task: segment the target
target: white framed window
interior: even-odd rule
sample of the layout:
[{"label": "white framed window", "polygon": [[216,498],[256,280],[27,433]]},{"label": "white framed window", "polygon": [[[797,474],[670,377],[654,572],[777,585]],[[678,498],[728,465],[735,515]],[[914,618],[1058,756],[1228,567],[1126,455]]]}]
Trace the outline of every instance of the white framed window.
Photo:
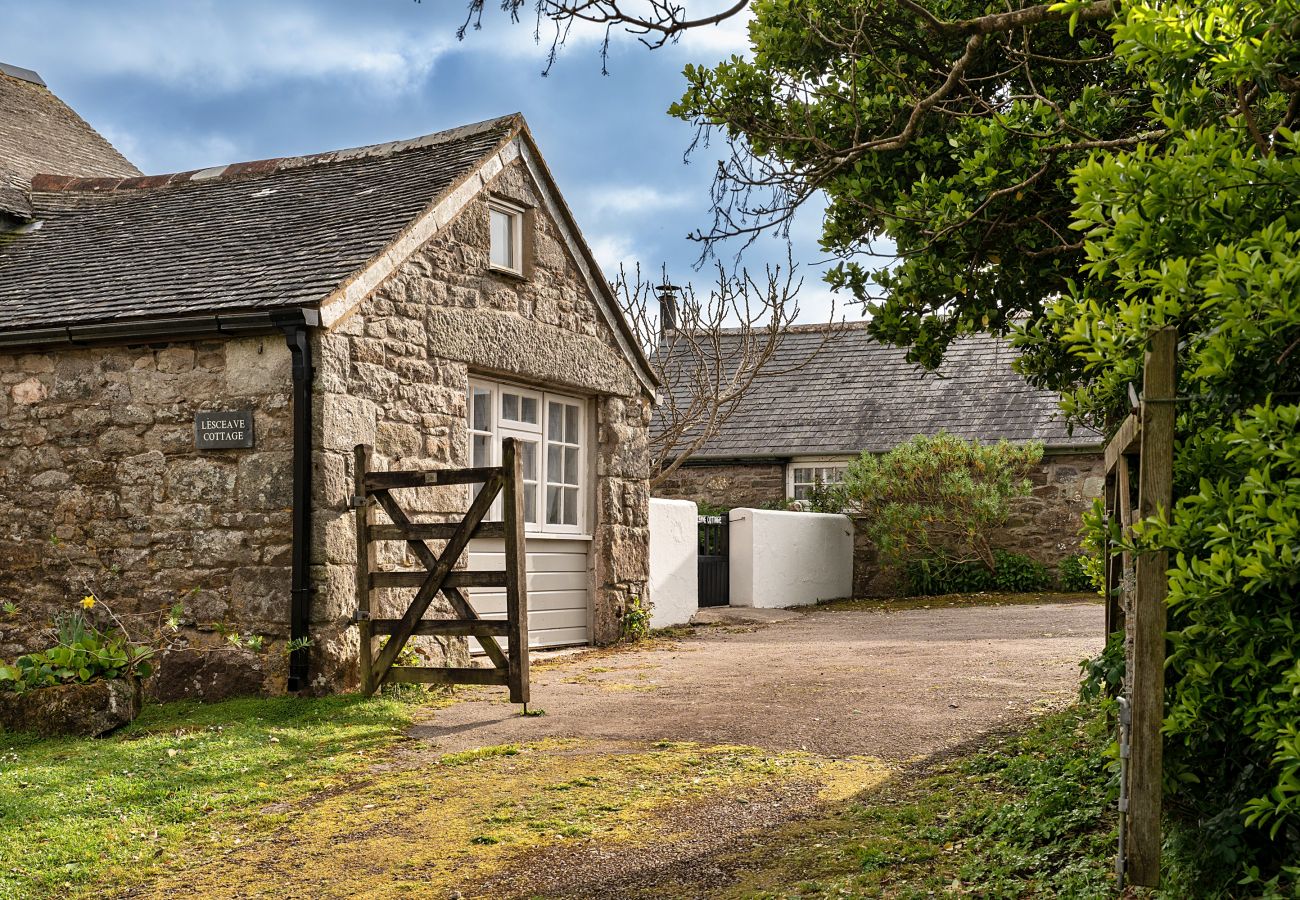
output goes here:
[{"label": "white framed window", "polygon": [[807,458],[794,460],[787,465],[787,497],[792,500],[805,502],[809,500],[814,489],[819,486],[825,486],[843,483],[849,460],[841,458]]},{"label": "white framed window", "polygon": [[489,203],[490,263],[492,268],[519,275],[523,275],[523,235],[525,219],[525,211],[521,208],[497,199],[491,199]]},{"label": "white framed window", "polygon": [[[528,532],[582,534],[586,516],[587,490],[583,479],[587,446],[584,402],[576,398],[475,378],[469,385],[469,425],[471,466],[501,465],[501,440],[512,436],[519,441],[524,487],[525,527]],[[502,515],[501,500],[496,501],[488,517],[499,521]]]},{"label": "white framed window", "polygon": [[578,402],[547,396],[545,524],[549,530],[578,532],[582,494],[582,407]]}]

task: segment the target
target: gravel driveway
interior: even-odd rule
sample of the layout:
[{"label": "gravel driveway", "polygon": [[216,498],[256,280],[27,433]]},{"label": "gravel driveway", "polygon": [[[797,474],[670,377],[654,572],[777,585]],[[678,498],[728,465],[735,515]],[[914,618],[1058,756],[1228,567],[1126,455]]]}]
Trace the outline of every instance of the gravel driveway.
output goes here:
[{"label": "gravel driveway", "polygon": [[639,651],[594,652],[533,667],[532,706],[547,715],[523,718],[495,692],[477,692],[413,729],[411,734],[446,752],[554,737],[628,741],[690,741],[705,744],[744,744],[776,751],[806,750],[824,756],[866,755],[897,762],[926,756],[1033,713],[1067,704],[1077,689],[1080,660],[1102,648],[1103,607],[1098,603],[1077,601],[885,610],[876,606],[815,609],[771,625],[696,627],[689,636]]}]

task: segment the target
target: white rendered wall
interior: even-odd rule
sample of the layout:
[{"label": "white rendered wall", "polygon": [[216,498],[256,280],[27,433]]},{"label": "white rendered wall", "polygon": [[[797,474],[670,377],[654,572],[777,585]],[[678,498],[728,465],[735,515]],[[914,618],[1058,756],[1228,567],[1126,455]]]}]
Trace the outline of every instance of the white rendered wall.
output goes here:
[{"label": "white rendered wall", "polygon": [[853,527],[848,517],[842,515],[761,510],[741,508],[731,510],[729,515],[730,605],[737,606],[780,608],[814,603],[818,601],[849,597],[852,592],[853,550]]},{"label": "white rendered wall", "polygon": [[651,626],[657,628],[686,624],[698,610],[698,555],[697,505],[690,501],[651,498],[649,508],[649,598],[653,605]]}]

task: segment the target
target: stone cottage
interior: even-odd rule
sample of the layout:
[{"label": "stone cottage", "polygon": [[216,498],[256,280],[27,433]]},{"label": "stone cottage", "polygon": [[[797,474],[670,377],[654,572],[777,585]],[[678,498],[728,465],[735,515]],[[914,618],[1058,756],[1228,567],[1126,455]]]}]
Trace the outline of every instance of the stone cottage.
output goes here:
[{"label": "stone cottage", "polygon": [[[721,430],[655,489],[657,495],[722,507],[768,507],[806,500],[815,485],[840,482],[850,461],[864,452],[883,453],[916,436],[945,432],[968,440],[1042,443],[1044,460],[1031,475],[1034,495],[1019,502],[999,546],[1027,554],[1051,566],[1078,550],[1080,516],[1103,491],[1102,436],[1086,428],[1069,428],[1060,415],[1057,394],[1034,388],[1011,368],[1016,354],[1006,340],[983,334],[959,339],[949,349],[940,368],[932,373],[906,360],[904,350],[873,340],[862,322],[833,326],[797,326],[783,337],[777,351]],[[863,595],[878,592],[865,538],[860,533],[854,592]],[[673,368],[697,364],[680,350],[665,362],[665,390],[689,381],[675,376]],[[723,335],[724,342],[743,340],[739,333]],[[722,359],[733,355],[724,345]]]},{"label": "stone cottage", "polygon": [[[163,661],[155,690],[162,695],[343,689],[357,683],[351,452],[364,441],[390,469],[494,465],[506,435],[524,441],[531,643],[536,647],[614,640],[624,604],[647,589],[647,429],[656,382],[521,115],[514,115],[410,140],[316,155],[264,160],[167,175],[143,176],[29,71],[5,65],[0,71],[0,597],[17,609],[0,615],[0,658],[46,644],[49,622],[93,587],[118,614],[148,620],[180,599],[185,609],[180,647]],[[428,489],[412,502],[425,521],[445,520],[468,507],[465,488]],[[266,650],[217,652],[224,629],[266,636]],[[483,591],[470,598],[485,616],[503,611],[503,598]],[[481,541],[470,548],[486,568],[502,551]],[[464,643],[424,647],[427,653],[464,655]],[[289,656],[277,650],[294,637],[311,645]]]}]

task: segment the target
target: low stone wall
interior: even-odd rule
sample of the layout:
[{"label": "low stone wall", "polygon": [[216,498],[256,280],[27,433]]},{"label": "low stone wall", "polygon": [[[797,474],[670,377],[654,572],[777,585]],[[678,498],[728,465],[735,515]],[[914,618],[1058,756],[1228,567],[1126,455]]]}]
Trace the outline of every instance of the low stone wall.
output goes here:
[{"label": "low stone wall", "polygon": [[655,486],[654,492],[657,497],[692,500],[699,504],[728,509],[739,507],[754,508],[771,507],[783,503],[786,495],[785,464],[777,462],[757,462],[753,463],[713,465],[705,463],[684,465]]}]

